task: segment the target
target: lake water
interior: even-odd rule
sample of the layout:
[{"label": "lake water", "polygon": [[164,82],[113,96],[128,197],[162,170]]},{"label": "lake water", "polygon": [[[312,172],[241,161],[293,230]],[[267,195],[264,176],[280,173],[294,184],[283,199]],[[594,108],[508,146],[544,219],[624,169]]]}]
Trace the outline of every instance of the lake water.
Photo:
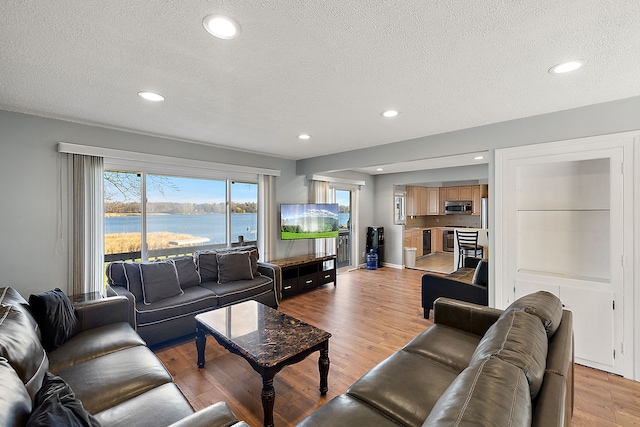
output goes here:
[{"label": "lake water", "polygon": [[[211,240],[206,244],[225,244],[225,214],[205,214],[199,215],[175,214],[173,215],[148,215],[147,220],[147,232],[165,231],[182,234],[188,234],[198,237],[208,238]],[[257,214],[231,214],[231,231],[232,241],[237,241],[237,235],[243,235],[245,240],[254,241],[257,237]],[[141,217],[137,216],[104,217],[105,234],[118,233],[133,233],[141,231]],[[339,224],[346,224],[350,214],[339,213]]]}]

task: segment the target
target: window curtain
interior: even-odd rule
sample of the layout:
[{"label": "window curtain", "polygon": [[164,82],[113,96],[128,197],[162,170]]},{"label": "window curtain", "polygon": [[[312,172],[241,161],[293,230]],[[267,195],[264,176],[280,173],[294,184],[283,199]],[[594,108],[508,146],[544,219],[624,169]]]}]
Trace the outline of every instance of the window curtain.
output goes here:
[{"label": "window curtain", "polygon": [[[316,203],[329,203],[330,193],[329,182],[318,180],[311,180],[310,183],[311,200]],[[314,239],[315,249],[316,256],[321,256],[323,254],[336,254],[335,239]]]},{"label": "window curtain", "polygon": [[103,234],[104,224],[104,211],[103,204],[104,200],[103,187],[104,162],[102,157],[74,154],[70,154],[71,172],[72,209],[71,214],[72,245],[71,264],[72,290],[73,294],[79,294],[100,291],[104,291],[104,239]]},{"label": "window curtain", "polygon": [[274,258],[275,254],[275,247],[277,239],[278,228],[278,222],[276,213],[275,176],[265,175],[260,174],[258,180],[258,204],[259,208],[258,229],[258,246],[262,260],[268,261]]}]

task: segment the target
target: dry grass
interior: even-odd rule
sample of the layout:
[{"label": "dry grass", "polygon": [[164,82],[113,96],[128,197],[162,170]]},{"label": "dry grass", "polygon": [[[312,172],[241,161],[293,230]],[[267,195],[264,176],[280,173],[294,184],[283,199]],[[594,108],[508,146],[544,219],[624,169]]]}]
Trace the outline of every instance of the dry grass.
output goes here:
[{"label": "dry grass", "polygon": [[[141,251],[141,233],[112,233],[105,235],[105,254],[123,253],[132,252],[137,252]],[[154,250],[172,247],[168,241],[191,239],[195,237],[188,234],[182,234],[167,232],[153,232],[147,234],[147,244],[149,250]]]}]

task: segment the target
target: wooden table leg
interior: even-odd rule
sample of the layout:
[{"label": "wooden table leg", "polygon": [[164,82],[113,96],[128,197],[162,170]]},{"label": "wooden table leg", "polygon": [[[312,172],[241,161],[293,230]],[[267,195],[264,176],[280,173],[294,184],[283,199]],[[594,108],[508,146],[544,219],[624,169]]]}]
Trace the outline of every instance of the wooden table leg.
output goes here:
[{"label": "wooden table leg", "polygon": [[204,357],[206,342],[206,335],[202,328],[196,325],[196,336],[195,341],[196,339],[197,357],[197,364],[198,368],[203,368],[205,364],[205,355]]},{"label": "wooden table leg", "polygon": [[326,395],[328,391],[328,374],[330,363],[329,356],[328,344],[328,340],[324,342],[324,347],[320,351],[320,355],[318,363],[320,375],[320,387],[319,389],[322,396]]},{"label": "wooden table leg", "polygon": [[273,413],[275,397],[275,390],[273,386],[273,376],[266,373],[263,376],[263,387],[261,395],[263,408],[264,422],[264,427],[274,427]]}]

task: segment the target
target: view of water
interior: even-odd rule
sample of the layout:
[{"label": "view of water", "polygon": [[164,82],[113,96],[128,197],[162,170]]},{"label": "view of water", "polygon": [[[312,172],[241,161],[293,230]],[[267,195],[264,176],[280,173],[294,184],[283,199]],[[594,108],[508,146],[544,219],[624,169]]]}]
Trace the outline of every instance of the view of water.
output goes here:
[{"label": "view of water", "polygon": [[[225,214],[183,215],[179,214],[171,215],[150,215],[147,219],[147,232],[165,231],[182,234],[188,234],[198,237],[208,238],[211,240],[206,244],[225,244]],[[250,241],[257,240],[257,214],[231,214],[232,241],[237,241],[237,235],[243,235],[245,240]],[[137,216],[104,217],[105,234],[118,233],[126,233],[141,232],[141,218]],[[350,214],[339,213],[339,223],[342,226],[346,224]]]}]

